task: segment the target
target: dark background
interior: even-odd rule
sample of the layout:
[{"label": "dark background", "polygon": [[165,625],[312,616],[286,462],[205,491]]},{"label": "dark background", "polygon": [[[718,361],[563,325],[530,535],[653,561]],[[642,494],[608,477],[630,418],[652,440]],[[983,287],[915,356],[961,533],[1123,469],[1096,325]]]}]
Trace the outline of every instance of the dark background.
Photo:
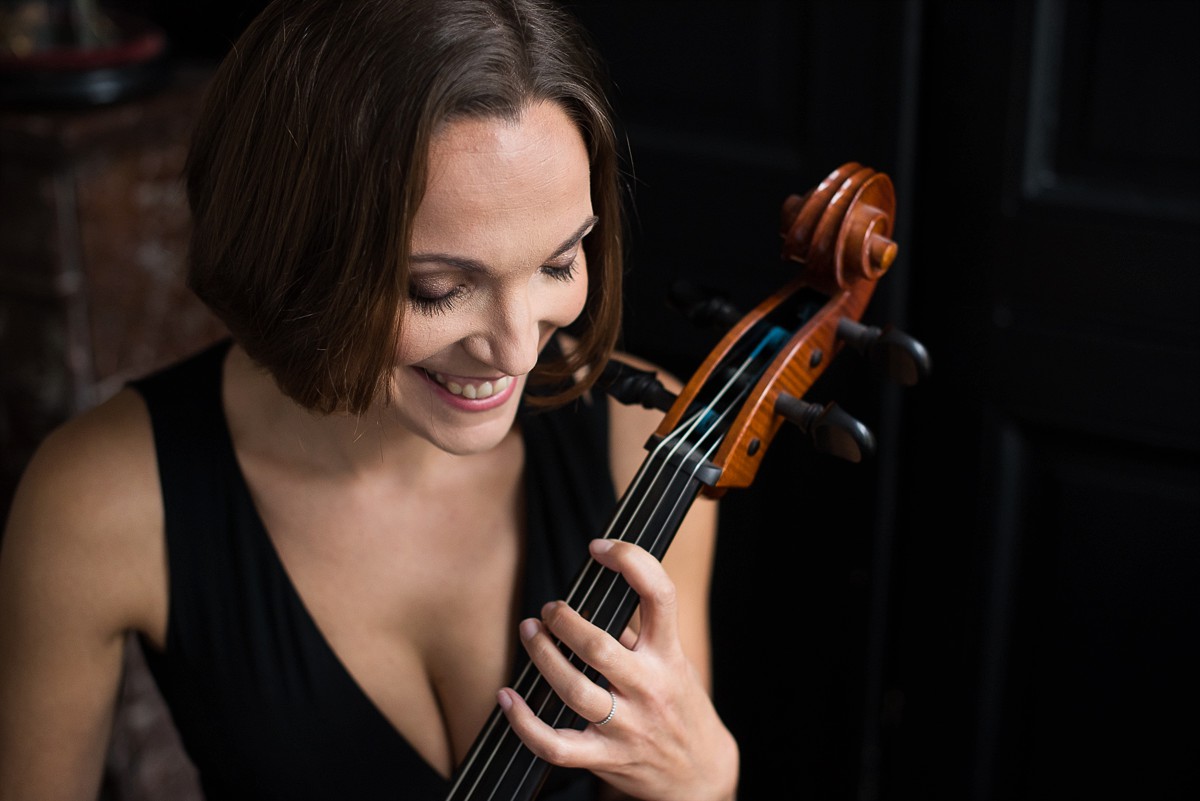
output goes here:
[{"label": "dark background", "polygon": [[[722,288],[747,309],[791,276],[778,257],[780,203],[850,160],[887,172],[897,185],[899,259],[881,283],[867,317],[874,324],[895,323],[925,343],[934,358],[933,376],[911,390],[888,387],[851,356],[840,358],[810,396],[837,402],[873,428],[881,444],[874,460],[853,466],[813,452],[790,430],[779,436],[754,487],[726,497],[714,590],[717,705],[743,747],[742,801],[765,799],[1021,799],[1193,797],[1197,789],[1200,578],[1200,313],[1200,108],[1199,3],[1160,1],[661,2],[572,2],[611,67],[616,105],[628,143],[632,214],[626,347],[686,377],[716,337],[692,328],[664,305],[669,285],[680,277]],[[181,62],[219,57],[256,5],[224,2],[188,8],[127,2],[168,29]]]}]

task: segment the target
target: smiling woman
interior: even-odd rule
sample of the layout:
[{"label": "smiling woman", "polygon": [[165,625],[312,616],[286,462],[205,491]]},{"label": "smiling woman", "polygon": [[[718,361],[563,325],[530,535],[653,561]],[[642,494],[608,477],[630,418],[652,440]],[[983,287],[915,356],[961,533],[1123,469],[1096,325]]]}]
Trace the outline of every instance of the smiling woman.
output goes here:
[{"label": "smiling woman", "polygon": [[404,425],[448,452],[465,454],[493,447],[511,428],[525,381],[553,332],[574,322],[585,305],[588,285],[587,260],[581,242],[599,220],[592,212],[588,155],[577,128],[557,104],[543,102],[522,111],[516,120],[459,119],[442,128],[432,143],[426,192],[414,220],[408,309],[398,342],[398,365],[390,388]]},{"label": "smiling woman", "polygon": [[[497,704],[529,751],[561,768],[544,786],[543,801],[593,801],[625,794],[648,800],[728,801],[738,780],[738,748],[709,700],[708,596],[717,518],[712,502],[694,505],[663,564],[631,542],[594,541],[637,468],[659,415],[612,404],[590,388],[617,340],[622,270],[617,156],[597,63],[572,21],[543,0],[277,1],[252,24],[215,75],[189,154],[187,182],[194,219],[189,284],[229,326],[232,338],[134,384],[47,438],[22,479],[0,552],[0,799],[93,799],[118,689],[126,633],[134,632],[210,799],[440,799]],[[616,639],[558,602],[588,556],[621,576],[642,600],[635,626]],[[506,685],[528,659],[587,726],[551,729]],[[561,654],[559,642],[605,675],[595,680]]]},{"label": "smiling woman", "polygon": [[[356,3],[352,15],[339,3],[275,3],[250,26],[215,79],[188,161],[188,194],[195,221],[190,268],[190,285],[222,318],[254,359],[274,373],[282,389],[305,407],[360,412],[389,388],[391,354],[406,293],[414,211],[423,204],[432,143],[459,119],[516,121],[528,105],[551,101],[573,122],[591,170],[590,193],[599,221],[588,245],[593,279],[578,349],[562,363],[542,365],[541,377],[558,382],[603,359],[615,341],[620,315],[621,216],[614,135],[595,59],[578,28],[556,11],[538,4],[469,2],[455,5],[452,16],[437,2]],[[586,392],[588,378],[568,390],[564,399]],[[476,222],[462,215],[451,222],[466,230]]]}]

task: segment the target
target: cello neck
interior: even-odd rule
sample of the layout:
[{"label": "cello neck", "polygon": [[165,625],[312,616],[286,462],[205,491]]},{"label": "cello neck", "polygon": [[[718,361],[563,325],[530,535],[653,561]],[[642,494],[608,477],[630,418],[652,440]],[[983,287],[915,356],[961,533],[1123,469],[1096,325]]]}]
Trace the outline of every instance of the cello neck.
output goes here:
[{"label": "cello neck", "polygon": [[[681,457],[674,448],[658,442],[621,500],[604,537],[636,543],[661,560],[708,476],[703,461]],[[511,729],[498,705],[493,711],[455,775],[447,801],[531,801],[539,791],[551,766],[530,752]],[[577,575],[565,602],[616,639],[627,628],[640,600],[620,575],[589,558]],[[512,686],[543,721],[556,728],[582,728],[588,724],[562,702],[527,658]],[[605,686],[604,678],[568,651],[564,651],[587,677]]]}]

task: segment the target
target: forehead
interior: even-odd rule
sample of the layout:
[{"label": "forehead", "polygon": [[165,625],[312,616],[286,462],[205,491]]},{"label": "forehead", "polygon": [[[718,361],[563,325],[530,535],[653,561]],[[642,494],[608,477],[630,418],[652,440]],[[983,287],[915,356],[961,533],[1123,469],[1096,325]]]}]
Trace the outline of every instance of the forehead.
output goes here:
[{"label": "forehead", "polygon": [[536,246],[541,238],[560,242],[591,214],[590,171],[586,147],[576,125],[558,104],[540,103],[526,108],[515,121],[496,118],[466,118],[450,122],[439,131],[431,146],[426,191],[414,221],[413,251],[433,250],[464,255],[496,252],[502,257],[522,240],[527,248]]}]

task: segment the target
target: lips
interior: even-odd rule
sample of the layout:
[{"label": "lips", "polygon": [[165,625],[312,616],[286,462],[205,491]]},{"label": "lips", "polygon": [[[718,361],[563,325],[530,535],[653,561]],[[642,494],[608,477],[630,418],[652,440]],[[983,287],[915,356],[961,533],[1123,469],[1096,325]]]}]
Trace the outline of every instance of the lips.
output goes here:
[{"label": "lips", "polygon": [[520,382],[519,377],[503,376],[492,378],[471,378],[444,374],[418,367],[412,368],[437,390],[437,395],[447,404],[462,411],[475,412],[482,412],[502,406],[514,395]]},{"label": "lips", "polygon": [[478,380],[459,377],[448,377],[443,374],[426,370],[425,374],[452,394],[472,400],[480,400],[503,393],[510,385],[514,379],[510,376],[502,376],[496,379]]}]

